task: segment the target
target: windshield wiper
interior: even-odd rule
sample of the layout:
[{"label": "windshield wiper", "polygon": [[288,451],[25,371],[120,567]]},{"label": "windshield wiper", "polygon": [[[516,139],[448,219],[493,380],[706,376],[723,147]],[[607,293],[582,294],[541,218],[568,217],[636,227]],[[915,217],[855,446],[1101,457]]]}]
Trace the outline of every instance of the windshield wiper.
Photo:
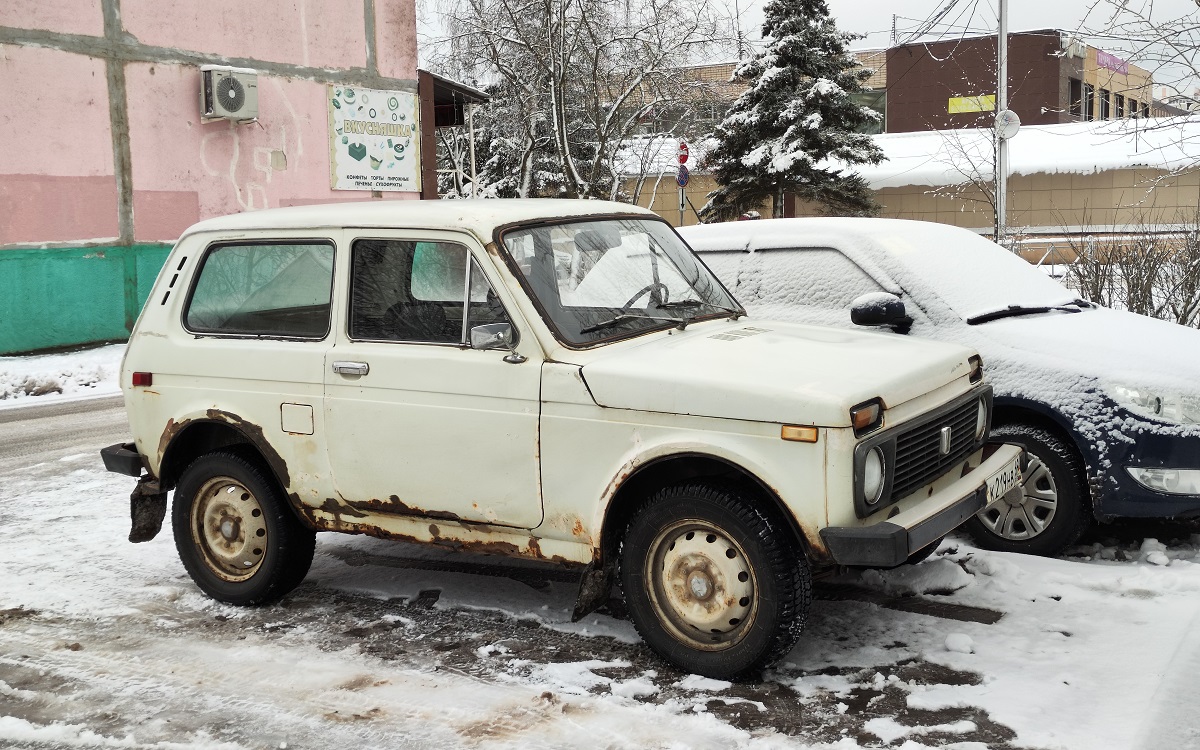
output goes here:
[{"label": "windshield wiper", "polygon": [[681,319],[646,315],[623,313],[590,326],[585,327],[580,329],[579,334],[585,334],[613,327],[627,321],[634,320],[650,320],[668,322],[676,326],[681,330],[685,329],[688,322],[687,318]]},{"label": "windshield wiper", "polygon": [[710,302],[703,300],[690,299],[663,303],[656,306],[657,309],[679,309],[699,306],[703,305],[730,314],[735,321],[740,317],[745,315],[745,311],[726,307]]},{"label": "windshield wiper", "polygon": [[1078,299],[1064,305],[1042,306],[1031,306],[1011,305],[1006,308],[974,316],[966,320],[967,325],[975,325],[1003,318],[1044,313],[1052,311],[1060,311],[1070,313],[1079,313],[1083,307],[1095,307],[1091,303]]}]

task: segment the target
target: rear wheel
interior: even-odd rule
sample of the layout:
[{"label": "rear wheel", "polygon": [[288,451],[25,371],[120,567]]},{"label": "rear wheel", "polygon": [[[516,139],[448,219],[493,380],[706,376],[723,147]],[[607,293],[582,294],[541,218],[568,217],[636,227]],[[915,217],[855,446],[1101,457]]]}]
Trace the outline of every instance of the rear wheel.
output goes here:
[{"label": "rear wheel", "polygon": [[231,604],[248,605],[268,603],[282,597],[302,581],[311,564],[315,545],[315,532],[300,525],[273,480],[258,464],[234,453],[218,452],[200,456],[185,470],[176,489],[172,512],[172,522],[176,546],[182,562],[197,585],[212,598]]},{"label": "rear wheel", "polygon": [[647,644],[668,661],[687,672],[728,680],[767,666],[785,655],[797,641],[811,603],[811,577],[807,562],[791,539],[791,531],[759,509],[758,504],[736,487],[699,483],[673,486],[659,491],[634,512],[625,535],[621,557],[621,580],[632,620]]},{"label": "rear wheel", "polygon": [[1000,499],[986,507],[963,526],[981,547],[993,550],[1055,556],[1077,541],[1088,528],[1092,520],[1086,477],[1082,459],[1075,448],[1053,433],[1040,427],[1021,423],[1000,425],[991,432],[991,439],[1020,444],[1027,452],[1028,464],[1022,478],[1022,494]]}]

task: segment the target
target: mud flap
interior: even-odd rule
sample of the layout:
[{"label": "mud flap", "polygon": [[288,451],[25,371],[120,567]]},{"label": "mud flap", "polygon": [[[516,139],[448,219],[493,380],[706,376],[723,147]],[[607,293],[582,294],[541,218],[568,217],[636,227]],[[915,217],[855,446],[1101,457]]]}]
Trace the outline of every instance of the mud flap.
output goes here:
[{"label": "mud flap", "polygon": [[132,527],[128,538],[130,542],[137,543],[146,542],[155,538],[161,529],[167,506],[167,493],[161,490],[158,481],[145,477],[136,485],[130,497],[130,503]]},{"label": "mud flap", "polygon": [[588,565],[581,578],[578,596],[571,618],[572,622],[578,621],[608,600],[615,574],[615,564],[598,564],[594,562]]}]

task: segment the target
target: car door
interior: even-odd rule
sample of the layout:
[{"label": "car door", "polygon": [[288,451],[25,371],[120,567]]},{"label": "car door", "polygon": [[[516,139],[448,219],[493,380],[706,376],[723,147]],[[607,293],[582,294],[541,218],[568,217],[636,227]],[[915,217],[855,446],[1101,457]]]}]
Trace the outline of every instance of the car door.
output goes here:
[{"label": "car door", "polygon": [[343,502],[364,510],[528,528],[539,526],[543,515],[539,491],[538,444],[540,357],[513,357],[505,350],[469,348],[469,328],[479,324],[508,322],[519,328],[494,290],[496,274],[474,241],[455,233],[346,230],[348,289],[345,317],[325,362],[325,414],[328,433],[328,452],[335,484]]}]

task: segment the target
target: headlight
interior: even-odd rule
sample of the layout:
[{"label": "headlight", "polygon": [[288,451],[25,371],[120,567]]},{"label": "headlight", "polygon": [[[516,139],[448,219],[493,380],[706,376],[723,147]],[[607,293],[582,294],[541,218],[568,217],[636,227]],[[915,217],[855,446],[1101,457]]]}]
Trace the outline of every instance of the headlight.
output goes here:
[{"label": "headlight", "polygon": [[1126,467],[1127,472],[1137,481],[1146,488],[1168,494],[1187,495],[1193,495],[1200,494],[1200,470],[1188,469]]},{"label": "headlight", "polygon": [[1200,400],[1195,397],[1185,397],[1176,393],[1158,392],[1145,388],[1137,388],[1122,386],[1113,386],[1108,389],[1108,393],[1117,403],[1135,413],[1158,420],[1179,424],[1193,424],[1200,423]]},{"label": "headlight", "polygon": [[978,403],[977,410],[977,422],[975,436],[975,441],[977,442],[983,439],[987,430],[988,416],[988,411],[985,401],[981,399]]},{"label": "headlight", "polygon": [[863,479],[862,488],[865,502],[868,506],[872,506],[879,502],[884,487],[885,469],[885,459],[881,447],[874,447],[866,455],[863,468]]}]

